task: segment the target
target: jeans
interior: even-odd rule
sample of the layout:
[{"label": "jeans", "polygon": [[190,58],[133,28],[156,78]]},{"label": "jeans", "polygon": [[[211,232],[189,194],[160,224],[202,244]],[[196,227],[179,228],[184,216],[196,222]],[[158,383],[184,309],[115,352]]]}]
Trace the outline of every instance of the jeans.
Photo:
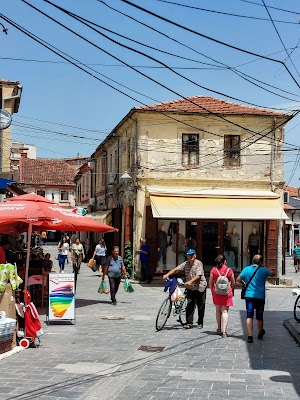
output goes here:
[{"label": "jeans", "polygon": [[121,281],[121,277],[116,278],[112,277],[108,277],[109,281],[110,289],[111,298],[112,302],[114,302],[116,301],[116,297],[115,297],[118,291],[119,286]]},{"label": "jeans", "polygon": [[197,290],[193,290],[187,289],[187,296],[188,304],[186,310],[186,320],[187,324],[193,324],[193,319],[194,315],[195,307],[197,304],[198,314],[198,325],[201,324],[203,325],[204,315],[205,311],[206,289],[202,292],[201,292]]},{"label": "jeans", "polygon": [[67,255],[64,255],[58,254],[58,262],[59,266],[62,271],[64,270],[65,264],[67,257]]}]

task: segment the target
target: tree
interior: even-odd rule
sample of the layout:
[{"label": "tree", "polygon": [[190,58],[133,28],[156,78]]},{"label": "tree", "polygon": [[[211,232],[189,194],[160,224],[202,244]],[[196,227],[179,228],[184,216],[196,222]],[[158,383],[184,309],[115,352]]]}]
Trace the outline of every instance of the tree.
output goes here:
[{"label": "tree", "polygon": [[130,277],[132,276],[133,266],[133,259],[132,248],[132,244],[129,240],[125,245],[124,252],[124,263],[128,277]]}]

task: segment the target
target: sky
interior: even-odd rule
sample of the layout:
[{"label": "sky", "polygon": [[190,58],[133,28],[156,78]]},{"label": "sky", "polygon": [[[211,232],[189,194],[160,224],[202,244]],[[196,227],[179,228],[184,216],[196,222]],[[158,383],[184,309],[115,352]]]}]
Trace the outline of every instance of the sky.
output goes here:
[{"label": "sky", "polygon": [[[55,158],[91,155],[104,138],[133,107],[197,95],[213,96],[235,102],[273,108],[283,111],[300,110],[300,2],[292,0],[210,0],[129,0],[135,4],[186,28],[177,26],[147,13],[121,0],[50,0],[55,4],[100,26],[101,35],[44,0],[10,0],[1,2],[0,21],[8,30],[7,34],[0,31],[0,78],[19,82],[24,87],[19,112],[13,116],[12,139],[37,146],[37,157]],[[286,125],[285,178],[290,185],[299,187],[300,143],[300,117],[296,116]],[[58,53],[89,73],[85,72],[32,39],[30,33],[43,40]],[[77,33],[77,36],[28,5],[32,5]],[[6,18],[26,29],[27,35],[10,24]],[[247,51],[251,54],[229,47],[225,44]],[[270,57],[275,62],[258,56]],[[219,43],[208,38],[216,39]]]}]

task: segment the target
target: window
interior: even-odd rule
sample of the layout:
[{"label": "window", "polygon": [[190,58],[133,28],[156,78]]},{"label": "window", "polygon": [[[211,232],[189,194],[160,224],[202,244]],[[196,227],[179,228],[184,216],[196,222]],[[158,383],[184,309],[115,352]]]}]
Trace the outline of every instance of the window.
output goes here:
[{"label": "window", "polygon": [[46,191],[44,190],[37,190],[37,195],[44,197],[46,197]]},{"label": "window", "polygon": [[68,201],[69,199],[69,192],[67,191],[61,191],[60,194],[60,201]]},{"label": "window", "polygon": [[186,166],[192,166],[199,165],[199,135],[197,134],[183,134],[182,137],[182,164]]},{"label": "window", "polygon": [[240,166],[240,135],[225,135],[224,138],[224,166]]},{"label": "window", "polygon": [[288,191],[284,191],[283,195],[284,197],[284,203],[288,203],[289,201],[289,192]]}]

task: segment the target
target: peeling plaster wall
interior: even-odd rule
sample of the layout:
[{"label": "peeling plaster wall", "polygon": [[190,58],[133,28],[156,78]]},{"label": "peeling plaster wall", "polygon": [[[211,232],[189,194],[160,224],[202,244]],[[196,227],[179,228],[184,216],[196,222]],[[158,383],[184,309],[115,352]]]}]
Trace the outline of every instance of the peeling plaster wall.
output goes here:
[{"label": "peeling plaster wall", "polygon": [[[142,114],[138,120],[139,137],[138,144],[138,152],[140,164],[141,178],[152,178],[156,180],[164,180],[171,179],[172,181],[189,180],[197,181],[197,183],[214,182],[221,187],[224,184],[233,186],[238,182],[242,182],[247,186],[257,187],[261,185],[271,190],[271,169],[274,185],[283,183],[283,157],[279,147],[273,147],[272,142],[273,132],[262,138],[259,137],[274,129],[274,121],[272,117],[250,116],[232,116],[226,117],[235,123],[243,126],[247,131],[225,122],[205,116],[175,116],[187,124],[199,129],[195,129],[178,122],[173,122],[158,114],[154,115]],[[182,166],[182,136],[185,133],[198,134],[200,146],[199,166],[191,167]],[[223,166],[224,146],[224,136],[229,134],[240,135],[241,139],[241,165],[237,167],[227,167]],[[282,129],[278,129],[275,134],[276,146],[280,145],[279,140],[283,138]],[[254,135],[248,130],[263,133]],[[271,158],[271,151],[273,151],[273,162]],[[256,143],[250,144],[256,139]]]}]

